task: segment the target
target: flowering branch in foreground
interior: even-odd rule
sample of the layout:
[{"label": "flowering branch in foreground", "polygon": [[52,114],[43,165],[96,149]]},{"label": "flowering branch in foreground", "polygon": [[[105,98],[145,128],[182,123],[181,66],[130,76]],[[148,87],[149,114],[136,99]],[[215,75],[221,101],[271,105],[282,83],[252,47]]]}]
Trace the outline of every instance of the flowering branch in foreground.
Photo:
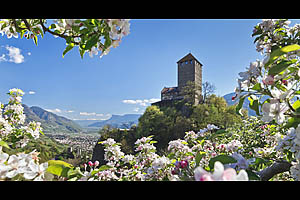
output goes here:
[{"label": "flowering branch in foreground", "polygon": [[62,54],[63,58],[67,52],[74,48],[74,46],[78,46],[81,59],[85,53],[88,52],[90,56],[97,55],[100,50],[100,59],[103,55],[107,55],[112,47],[117,47],[121,41],[122,38],[130,33],[130,25],[129,20],[125,19],[88,19],[84,20],[78,19],[54,19],[50,26],[46,26],[48,20],[44,19],[2,19],[0,22],[0,32],[3,36],[4,34],[9,38],[13,37],[18,38],[20,33],[20,38],[32,39],[37,46],[38,42],[38,36],[44,37],[47,32],[51,34],[55,37],[63,38],[66,42],[66,47]]}]

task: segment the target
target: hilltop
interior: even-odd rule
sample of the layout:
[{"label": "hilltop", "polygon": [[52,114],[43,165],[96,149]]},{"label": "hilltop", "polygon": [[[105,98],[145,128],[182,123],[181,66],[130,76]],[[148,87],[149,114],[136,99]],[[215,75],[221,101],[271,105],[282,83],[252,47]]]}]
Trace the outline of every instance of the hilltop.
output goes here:
[{"label": "hilltop", "polygon": [[27,123],[31,121],[41,122],[41,125],[43,129],[43,132],[48,133],[65,133],[63,132],[72,133],[77,133],[82,131],[81,127],[77,124],[71,120],[66,118],[47,111],[37,106],[32,106],[30,107],[24,104],[21,105],[24,107],[24,113],[26,116],[26,123]]}]

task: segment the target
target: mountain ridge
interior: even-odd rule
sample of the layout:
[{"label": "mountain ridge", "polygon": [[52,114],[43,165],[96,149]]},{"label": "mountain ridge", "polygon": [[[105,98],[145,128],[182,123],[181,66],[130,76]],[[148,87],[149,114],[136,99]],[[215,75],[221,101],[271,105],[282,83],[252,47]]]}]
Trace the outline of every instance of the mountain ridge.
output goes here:
[{"label": "mountain ridge", "polygon": [[134,124],[138,124],[138,118],[142,115],[140,114],[131,114],[117,115],[113,114],[109,119],[105,120],[95,120],[91,121],[91,120],[84,122],[86,121],[80,120],[73,120],[84,128],[101,128],[106,125],[109,125],[116,128],[129,128]]},{"label": "mountain ridge", "polygon": [[37,106],[32,106],[30,107],[24,104],[22,104],[26,118],[25,122],[27,123],[31,121],[33,121],[40,122],[43,129],[43,132],[47,133],[60,132],[76,133],[82,131],[82,128],[77,124],[73,121],[65,117],[56,115],[56,114],[47,111]]}]

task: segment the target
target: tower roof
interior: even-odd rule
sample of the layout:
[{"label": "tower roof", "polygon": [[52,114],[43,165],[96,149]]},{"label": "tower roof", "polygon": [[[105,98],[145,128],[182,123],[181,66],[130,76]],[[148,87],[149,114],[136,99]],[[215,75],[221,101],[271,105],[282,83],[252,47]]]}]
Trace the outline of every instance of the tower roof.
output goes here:
[{"label": "tower roof", "polygon": [[178,61],[177,62],[177,63],[182,62],[184,62],[193,59],[191,60],[196,60],[201,66],[203,65],[199,62],[201,61],[199,61],[190,53],[188,54],[182,58]]}]

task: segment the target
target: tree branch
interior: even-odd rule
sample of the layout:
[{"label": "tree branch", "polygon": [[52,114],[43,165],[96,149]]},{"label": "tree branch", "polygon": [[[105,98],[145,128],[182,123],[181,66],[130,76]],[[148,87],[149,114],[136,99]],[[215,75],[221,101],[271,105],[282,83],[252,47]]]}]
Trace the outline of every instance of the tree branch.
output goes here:
[{"label": "tree branch", "polygon": [[27,20],[26,19],[22,19],[22,20],[25,24],[28,30],[31,31],[31,27]]},{"label": "tree branch", "polygon": [[19,27],[15,19],[12,19],[12,21],[17,31],[18,30],[23,30],[27,28],[23,28]]},{"label": "tree branch", "polygon": [[[62,38],[67,39],[68,36],[64,35],[65,34],[60,34],[50,30],[50,29],[45,26],[42,20],[43,19],[40,19],[40,23],[43,29],[44,33],[48,32],[52,34],[53,35],[55,35]],[[74,41],[73,43],[77,45],[81,44],[79,43]]]},{"label": "tree branch", "polygon": [[267,181],[277,174],[285,172],[290,170],[290,167],[293,165],[286,161],[277,161],[270,166],[271,167],[266,168],[263,170],[257,173],[260,177],[262,181]]}]

